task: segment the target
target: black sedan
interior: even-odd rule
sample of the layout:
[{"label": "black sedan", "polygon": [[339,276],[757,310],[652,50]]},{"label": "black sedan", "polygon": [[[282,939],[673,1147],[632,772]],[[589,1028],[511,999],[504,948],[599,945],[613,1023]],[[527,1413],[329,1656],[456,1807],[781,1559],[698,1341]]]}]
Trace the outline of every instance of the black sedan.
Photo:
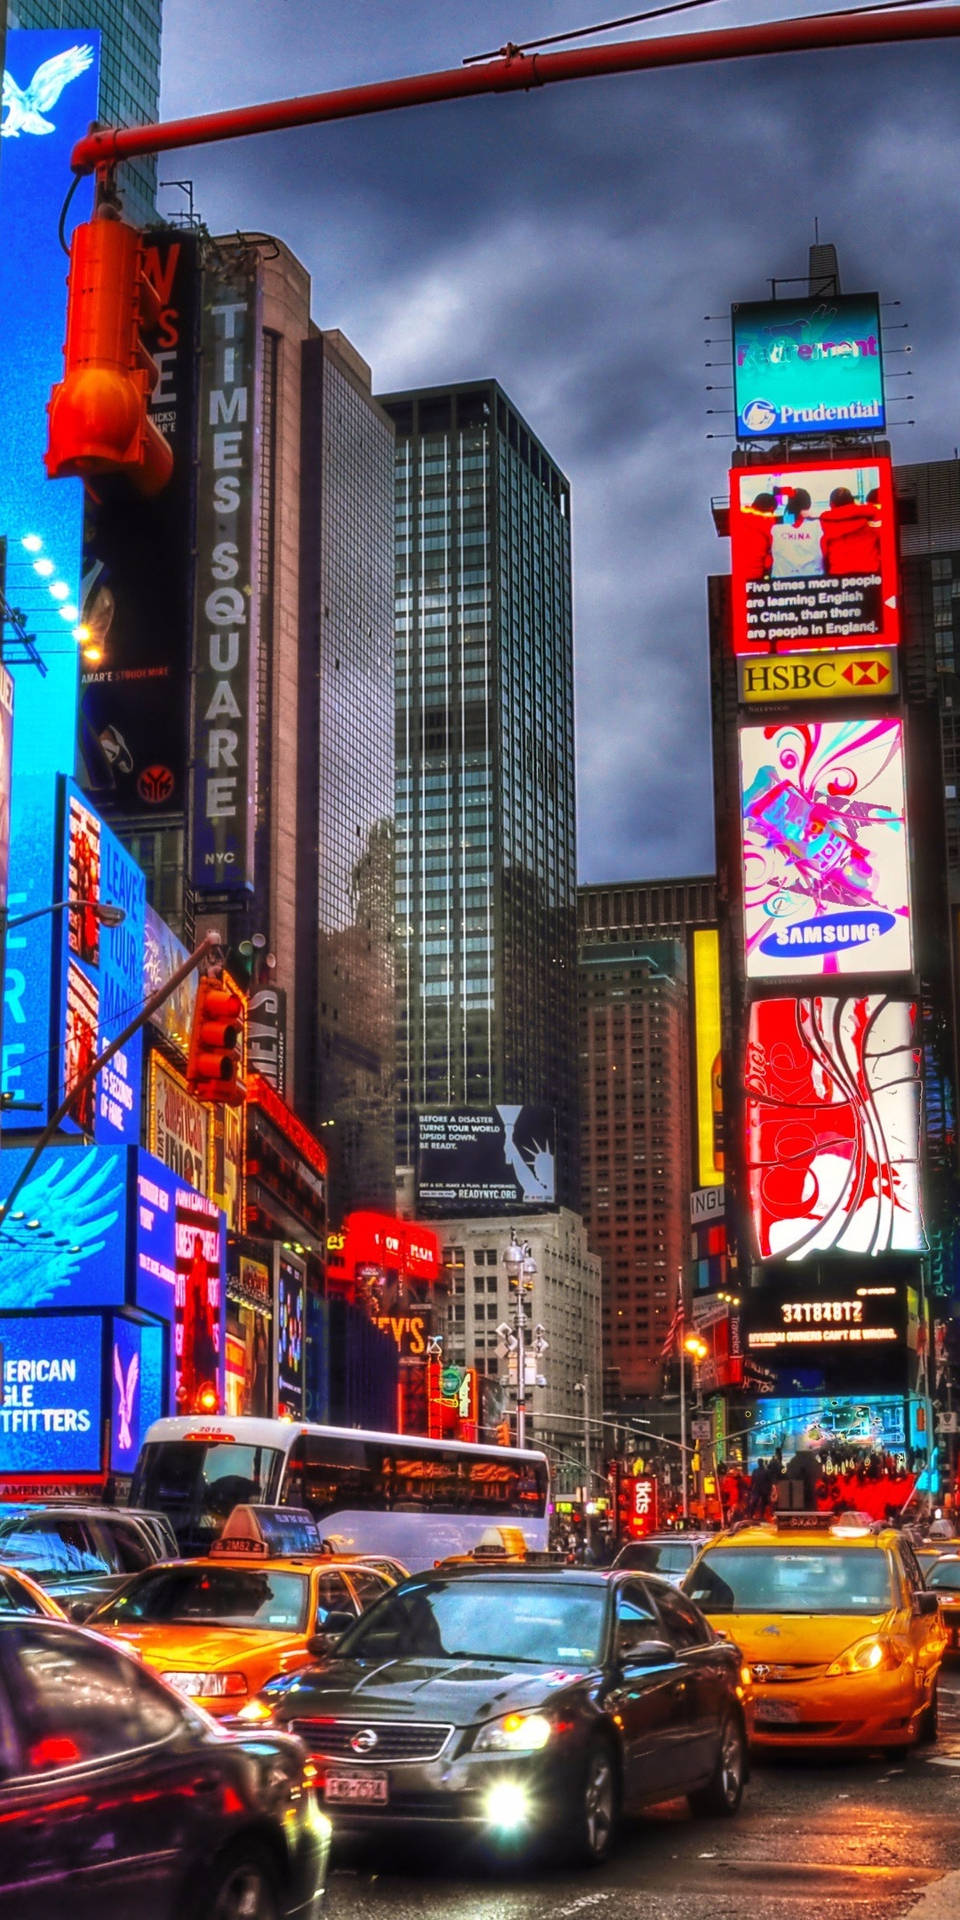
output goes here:
[{"label": "black sedan", "polygon": [[241,1718],[298,1732],[318,1765],[318,1785],[338,1833],[401,1831],[420,1823],[518,1843],[547,1837],[583,1859],[601,1861],[613,1844],[620,1814],[685,1794],[695,1812],[732,1816],[739,1808],[747,1764],[739,1653],[715,1632],[695,1605],[658,1578],[599,1571],[528,1571],[521,1567],[429,1573],[404,1582],[341,1636],[326,1662],[272,1683]]},{"label": "black sedan", "polygon": [[89,1632],[42,1618],[0,1619],[0,1917],[9,1920],[196,1920],[317,1920],[325,1881],[330,1828],[312,1793],[313,1770],[298,1741],[277,1734],[227,1735],[131,1657]]}]

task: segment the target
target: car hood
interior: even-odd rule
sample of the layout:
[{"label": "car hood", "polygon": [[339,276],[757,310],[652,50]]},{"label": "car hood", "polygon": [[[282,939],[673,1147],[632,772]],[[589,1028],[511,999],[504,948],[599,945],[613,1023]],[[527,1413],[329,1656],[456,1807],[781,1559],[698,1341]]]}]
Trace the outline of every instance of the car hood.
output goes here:
[{"label": "car hood", "polygon": [[98,1631],[106,1631],[110,1637],[136,1650],[146,1663],[160,1670],[207,1672],[238,1667],[251,1655],[271,1654],[279,1665],[284,1652],[303,1646],[303,1636],[248,1629],[222,1629],[185,1625],[166,1625],[114,1628],[103,1628],[96,1622]]},{"label": "car hood", "polygon": [[398,1659],[371,1666],[354,1662],[333,1660],[323,1667],[295,1677],[272,1702],[277,1722],[324,1716],[349,1717],[360,1714],[370,1720],[410,1717],[465,1726],[511,1710],[533,1709],[583,1681],[595,1668],[523,1666],[513,1663],[467,1659]]},{"label": "car hood", "polygon": [[856,1614],[775,1615],[743,1614],[711,1616],[712,1624],[734,1642],[749,1663],[763,1662],[771,1664],[828,1664],[853,1644],[892,1625],[892,1617],[888,1612],[874,1615]]}]

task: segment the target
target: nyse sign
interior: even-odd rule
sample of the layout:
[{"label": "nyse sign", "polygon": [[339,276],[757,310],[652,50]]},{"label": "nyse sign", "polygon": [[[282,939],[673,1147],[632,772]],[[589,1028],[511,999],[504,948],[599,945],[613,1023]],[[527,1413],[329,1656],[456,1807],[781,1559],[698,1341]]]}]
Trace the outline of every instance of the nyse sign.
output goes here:
[{"label": "nyse sign", "polygon": [[745,705],[772,705],[795,700],[834,700],[894,695],[898,688],[897,656],[894,647],[876,647],[849,653],[796,653],[757,659],[738,659],[739,701]]}]

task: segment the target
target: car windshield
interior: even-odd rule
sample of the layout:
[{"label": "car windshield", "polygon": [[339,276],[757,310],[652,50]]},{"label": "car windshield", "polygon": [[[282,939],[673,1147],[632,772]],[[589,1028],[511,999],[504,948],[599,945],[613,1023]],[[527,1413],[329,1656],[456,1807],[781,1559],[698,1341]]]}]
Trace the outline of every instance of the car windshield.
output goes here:
[{"label": "car windshield", "polygon": [[707,1614],[738,1612],[817,1614],[882,1613],[895,1604],[888,1556],[881,1547],[854,1549],[837,1547],[771,1548],[720,1548],[706,1552],[684,1583],[684,1589]]},{"label": "car windshield", "polygon": [[132,1582],[95,1615],[98,1623],[123,1626],[204,1622],[225,1627],[301,1632],[307,1627],[310,1584],[306,1575],[245,1567],[185,1565],[153,1571]]},{"label": "car windshield", "polygon": [[595,1664],[600,1658],[606,1595],[604,1588],[550,1583],[451,1580],[443,1583],[411,1584],[391,1595],[344,1637],[338,1649],[340,1657],[375,1661],[403,1658],[496,1660],[551,1665],[568,1662]]},{"label": "car windshield", "polygon": [[695,1550],[690,1543],[674,1541],[669,1542],[637,1541],[623,1548],[617,1557],[617,1565],[623,1567],[668,1575],[685,1572],[690,1566]]},{"label": "car windshield", "polygon": [[960,1558],[940,1561],[926,1571],[926,1583],[928,1587],[941,1590],[960,1591]]},{"label": "car windshield", "polygon": [[104,1574],[109,1571],[108,1562],[96,1552],[82,1524],[69,1515],[49,1517],[12,1514],[0,1517],[0,1559],[29,1572],[40,1580],[80,1574]]}]

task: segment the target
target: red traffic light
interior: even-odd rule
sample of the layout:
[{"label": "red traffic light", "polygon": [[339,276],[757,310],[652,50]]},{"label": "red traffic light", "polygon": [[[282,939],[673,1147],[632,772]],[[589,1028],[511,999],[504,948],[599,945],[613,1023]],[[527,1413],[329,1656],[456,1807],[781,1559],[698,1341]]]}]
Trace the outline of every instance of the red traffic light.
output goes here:
[{"label": "red traffic light", "polygon": [[122,472],[145,494],[157,493],[171,477],[173,450],[148,415],[148,403],[157,379],[156,368],[141,340],[141,330],[157,318],[159,300],[145,273],[142,235],[104,206],[92,220],[77,227],[71,241],[64,379],[53,387],[48,408],[48,445],[45,461],[50,478],[77,476],[84,478]]},{"label": "red traffic light", "polygon": [[242,1104],[246,1090],[242,1079],[244,1020],[245,1003],[242,997],[213,978],[204,977],[198,983],[187,1068],[188,1088],[200,1098],[225,1104]]}]

